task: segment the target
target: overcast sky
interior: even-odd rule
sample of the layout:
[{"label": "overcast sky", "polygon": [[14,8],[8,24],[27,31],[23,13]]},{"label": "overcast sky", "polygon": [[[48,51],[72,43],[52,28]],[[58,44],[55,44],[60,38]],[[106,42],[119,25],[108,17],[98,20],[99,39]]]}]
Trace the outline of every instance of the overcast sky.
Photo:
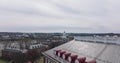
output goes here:
[{"label": "overcast sky", "polygon": [[73,32],[88,33],[86,32],[95,33],[105,32],[115,33],[119,33],[120,31],[120,1],[118,0],[0,0],[0,32],[62,32],[64,31],[69,32]]}]

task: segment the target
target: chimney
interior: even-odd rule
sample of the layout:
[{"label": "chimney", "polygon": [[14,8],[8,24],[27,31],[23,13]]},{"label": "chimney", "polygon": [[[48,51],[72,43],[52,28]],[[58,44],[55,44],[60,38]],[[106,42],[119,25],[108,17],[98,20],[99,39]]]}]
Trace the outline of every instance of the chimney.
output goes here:
[{"label": "chimney", "polygon": [[72,55],[68,57],[68,61],[71,63],[74,63],[78,56],[79,55]]},{"label": "chimney", "polygon": [[79,57],[76,61],[75,59],[75,63],[85,63],[86,57],[82,57],[80,59]]},{"label": "chimney", "polygon": [[62,58],[66,60],[68,60],[68,57],[72,54],[70,53],[66,53],[62,55],[64,56]]},{"label": "chimney", "polygon": [[58,53],[62,50],[54,50],[54,54],[58,56]]},{"label": "chimney", "polygon": [[66,51],[60,51],[58,54],[59,57],[62,57],[65,52],[66,54]]}]

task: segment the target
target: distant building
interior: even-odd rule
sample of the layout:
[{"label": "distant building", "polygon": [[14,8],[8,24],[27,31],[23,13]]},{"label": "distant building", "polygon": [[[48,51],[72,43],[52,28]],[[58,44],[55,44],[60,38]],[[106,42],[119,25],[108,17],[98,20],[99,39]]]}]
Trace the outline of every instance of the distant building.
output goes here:
[{"label": "distant building", "polygon": [[4,39],[10,39],[10,36],[8,35],[2,35],[1,38]]},{"label": "distant building", "polygon": [[64,30],[62,38],[65,39],[67,38],[66,33]]},{"label": "distant building", "polygon": [[[8,61],[14,61],[19,59],[15,59],[15,57],[21,59],[22,56],[24,56],[24,59],[22,59],[28,61],[29,60],[29,61],[33,61],[33,60],[31,60],[31,58],[28,58],[31,57],[31,54],[33,56],[36,55],[36,53],[38,53],[38,55],[36,57],[38,56],[39,59],[39,56],[38,55],[40,55],[41,54],[41,51],[45,51],[47,47],[47,45],[44,45],[38,42],[40,42],[32,41],[32,42],[27,42],[27,43],[26,42],[13,42],[13,43],[8,43],[5,45],[5,48],[2,50],[2,59],[4,59],[4,60],[8,60]],[[16,62],[16,63],[19,63],[19,62]],[[37,51],[35,52],[35,51]],[[27,57],[27,56],[29,56]],[[34,53],[33,52],[34,52]],[[35,58],[35,57],[34,57]]]}]

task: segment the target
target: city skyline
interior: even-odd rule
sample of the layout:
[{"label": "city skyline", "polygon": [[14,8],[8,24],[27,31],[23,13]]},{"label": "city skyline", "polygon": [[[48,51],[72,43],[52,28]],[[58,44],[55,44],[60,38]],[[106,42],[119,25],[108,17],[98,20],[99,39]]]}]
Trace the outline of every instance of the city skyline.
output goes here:
[{"label": "city skyline", "polygon": [[89,33],[87,32],[94,33],[119,33],[120,31],[119,26],[120,28],[120,17],[119,19],[120,13],[120,9],[119,7],[120,5],[118,0],[0,0],[0,32],[61,32],[65,31],[68,32],[72,32]]}]

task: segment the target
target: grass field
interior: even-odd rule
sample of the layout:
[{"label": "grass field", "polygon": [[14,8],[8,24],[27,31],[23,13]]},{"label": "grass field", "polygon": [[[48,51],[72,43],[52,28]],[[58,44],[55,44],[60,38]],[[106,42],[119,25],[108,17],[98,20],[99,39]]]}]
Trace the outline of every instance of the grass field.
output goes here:
[{"label": "grass field", "polygon": [[[8,63],[8,62],[1,59],[0,58],[0,63]],[[0,49],[0,55],[1,57],[1,53],[2,53]]]},{"label": "grass field", "polygon": [[43,57],[41,57],[38,61],[37,59],[37,63],[43,63]]},{"label": "grass field", "polygon": [[0,59],[0,63],[8,63],[8,62]]}]

